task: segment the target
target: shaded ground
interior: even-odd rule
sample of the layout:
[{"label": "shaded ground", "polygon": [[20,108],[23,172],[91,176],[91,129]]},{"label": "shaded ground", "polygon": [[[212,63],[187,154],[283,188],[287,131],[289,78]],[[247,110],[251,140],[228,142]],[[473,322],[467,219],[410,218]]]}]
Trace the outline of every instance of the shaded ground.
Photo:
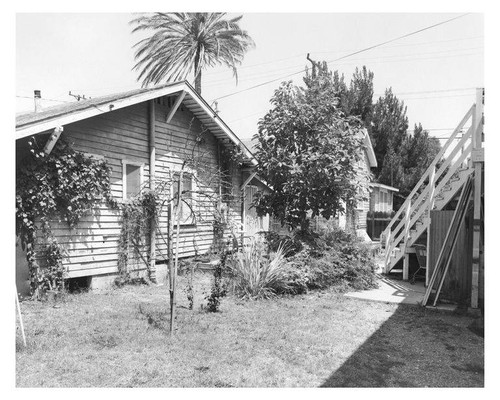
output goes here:
[{"label": "shaded ground", "polygon": [[[189,310],[185,291],[179,290],[176,332],[174,338],[168,337],[168,287],[127,287],[107,292],[69,295],[58,309],[43,303],[26,301],[21,304],[29,346],[25,350],[18,335],[17,345],[16,382],[18,387],[260,387],[391,386],[432,387],[484,386],[484,341],[477,331],[468,328],[473,322],[471,317],[391,304],[366,302],[329,292],[264,301],[242,301],[230,296],[222,300],[221,313],[207,313],[200,308],[210,289],[210,275],[197,275],[194,310]],[[179,281],[185,287],[185,277]]]}]

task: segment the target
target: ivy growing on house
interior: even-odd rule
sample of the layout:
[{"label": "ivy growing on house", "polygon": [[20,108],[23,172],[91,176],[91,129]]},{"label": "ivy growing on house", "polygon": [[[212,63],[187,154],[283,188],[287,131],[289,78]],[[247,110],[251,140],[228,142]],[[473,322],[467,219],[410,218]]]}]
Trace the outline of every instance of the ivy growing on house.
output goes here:
[{"label": "ivy growing on house", "polygon": [[153,222],[157,222],[161,207],[158,191],[148,190],[144,190],[143,192],[122,204],[122,226],[119,241],[118,264],[118,270],[123,283],[130,281],[131,277],[129,266],[132,257],[136,262],[140,260],[147,266],[149,266],[149,260],[147,255],[145,255],[147,248],[147,238]]},{"label": "ivy growing on house", "polygon": [[58,141],[51,153],[47,156],[39,147],[34,136],[28,140],[29,154],[19,163],[16,176],[16,233],[20,238],[22,249],[26,248],[32,295],[38,295],[40,290],[46,289],[57,290],[62,289],[64,282],[64,270],[62,262],[65,252],[52,233],[52,223],[64,221],[71,229],[76,226],[84,214],[91,211],[104,200],[112,209],[118,206],[111,194],[110,183],[110,168],[105,161],[74,150],[70,143],[62,138]]}]

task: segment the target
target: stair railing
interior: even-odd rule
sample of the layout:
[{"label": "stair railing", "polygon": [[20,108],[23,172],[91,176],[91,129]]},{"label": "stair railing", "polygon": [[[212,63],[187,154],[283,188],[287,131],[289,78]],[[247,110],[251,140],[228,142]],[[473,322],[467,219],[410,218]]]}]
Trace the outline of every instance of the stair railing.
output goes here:
[{"label": "stair railing", "polygon": [[[394,230],[393,226],[402,214],[404,210],[408,210],[408,204],[411,204],[414,196],[423,185],[425,181],[429,179],[432,172],[445,153],[455,140],[456,136],[460,133],[468,120],[474,115],[475,109],[475,103],[467,112],[450,136],[420,179],[408,196],[406,200],[392,219],[382,234],[382,238],[385,242],[385,268],[387,269],[391,253],[400,241],[394,239],[395,236],[405,223],[405,219],[401,220]],[[463,138],[458,144],[455,144],[451,155],[446,159],[451,163],[454,156],[465,143],[467,139]],[[417,201],[413,201],[413,208],[416,208],[429,190],[428,184],[427,187],[418,197]],[[472,126],[464,137],[468,136],[474,127]],[[443,164],[439,170],[441,173],[444,171]],[[437,180],[440,174],[436,174],[435,179]]]},{"label": "stair railing", "polygon": [[[427,209],[425,206],[427,202],[421,202],[431,189],[429,185],[428,185],[415,202],[424,205],[418,208],[414,206],[412,211],[416,212],[411,215],[410,221],[402,220],[394,230],[393,232],[397,233],[407,223],[412,226],[416,223]],[[464,151],[459,158],[450,168],[444,177],[435,188],[435,193],[439,193],[457,170],[461,167],[462,163],[469,154],[471,154],[472,148],[472,144],[470,144]],[[390,245],[391,251],[399,244],[404,237],[404,232],[401,232],[393,241]],[[439,177],[451,161],[449,161],[443,164],[441,173],[436,177]],[[471,129],[468,133],[470,138]]]}]

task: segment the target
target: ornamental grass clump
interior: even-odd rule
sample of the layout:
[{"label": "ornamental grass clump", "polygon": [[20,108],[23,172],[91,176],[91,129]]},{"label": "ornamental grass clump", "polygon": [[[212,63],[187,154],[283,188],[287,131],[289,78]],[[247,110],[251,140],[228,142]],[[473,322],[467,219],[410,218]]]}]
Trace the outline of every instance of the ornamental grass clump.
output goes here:
[{"label": "ornamental grass clump", "polygon": [[253,241],[249,247],[245,248],[236,255],[232,267],[232,273],[234,281],[234,287],[236,294],[242,297],[251,299],[270,298],[275,296],[280,293],[284,293],[288,291],[288,279],[290,266],[285,258],[286,250],[285,245],[280,245],[276,251],[268,255],[261,243]]}]

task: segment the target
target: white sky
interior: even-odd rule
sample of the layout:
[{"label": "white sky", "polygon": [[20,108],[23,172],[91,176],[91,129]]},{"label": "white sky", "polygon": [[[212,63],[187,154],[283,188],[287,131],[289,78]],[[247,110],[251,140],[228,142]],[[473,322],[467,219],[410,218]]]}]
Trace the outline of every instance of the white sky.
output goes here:
[{"label": "white sky", "polygon": [[[33,89],[42,90],[45,107],[62,104],[51,100],[76,101],[67,92],[96,96],[133,89],[140,86],[132,69],[134,63],[132,46],[140,37],[131,33],[130,21],[134,15],[125,13],[105,13],[95,14],[73,13],[51,14],[16,14],[16,97],[16,111],[33,110]],[[376,96],[382,94],[389,86],[407,104],[411,130],[414,123],[421,122],[433,135],[445,137],[456,125],[475,99],[475,88],[484,86],[483,40],[483,16],[476,13],[412,36],[328,65],[344,73],[348,83],[355,68],[365,65],[374,72],[374,88]],[[204,71],[202,82],[202,95],[210,103],[217,98],[283,76],[300,71],[307,65],[306,54],[317,60],[333,60],[350,53],[400,36],[454,17],[463,13],[288,13],[243,13],[242,25],[254,39],[257,47],[248,53],[240,68],[238,86],[229,69],[220,68]],[[269,100],[280,81],[218,100],[218,107],[225,122],[244,140],[256,133],[257,123],[269,107]],[[301,83],[303,74],[293,76],[294,82]]]}]

